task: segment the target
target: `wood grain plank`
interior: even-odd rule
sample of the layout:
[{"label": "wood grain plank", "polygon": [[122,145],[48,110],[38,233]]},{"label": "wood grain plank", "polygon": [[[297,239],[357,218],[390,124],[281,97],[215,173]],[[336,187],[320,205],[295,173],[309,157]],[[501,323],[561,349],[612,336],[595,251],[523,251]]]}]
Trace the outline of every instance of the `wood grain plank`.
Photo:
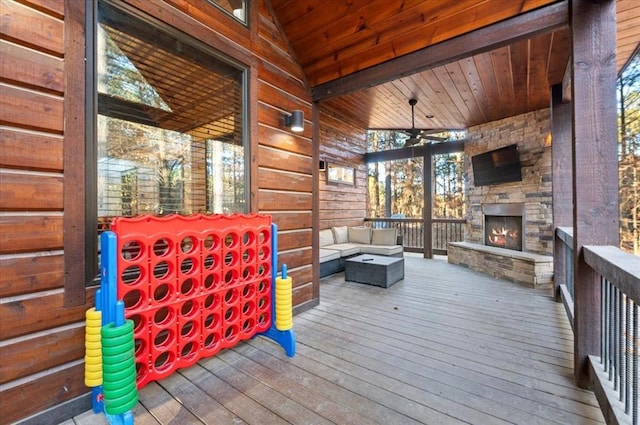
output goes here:
[{"label": "wood grain plank", "polygon": [[0,335],[3,340],[79,322],[84,321],[86,310],[92,306],[94,292],[92,289],[87,295],[87,304],[71,308],[65,308],[63,304],[63,295],[60,291],[49,295],[41,295],[37,297],[25,297],[10,299],[0,305]]},{"label": "wood grain plank", "polygon": [[0,149],[3,153],[0,157],[0,165],[9,168],[27,169],[45,171],[53,171],[60,172],[63,168],[63,140],[61,136],[48,133],[28,131],[15,128],[11,128],[2,126],[0,129]]},{"label": "wood grain plank", "polygon": [[64,63],[62,59],[39,52],[4,40],[0,40],[0,54],[4,58],[0,63],[0,72],[4,78],[15,84],[21,84],[36,88],[46,89],[56,93],[62,93],[64,90],[64,81],[63,77],[64,67]]},{"label": "wood grain plank", "polygon": [[264,189],[281,189],[283,181],[287,181],[287,189],[294,191],[299,191],[301,192],[308,191],[312,183],[310,175],[282,171],[264,168],[259,168],[258,175],[259,186]]},{"label": "wood grain plank", "polygon": [[259,190],[259,209],[272,211],[283,210],[291,211],[296,210],[311,211],[311,206],[312,198],[311,194],[279,192],[266,190]]},{"label": "wood grain plank", "polygon": [[11,40],[34,49],[53,54],[61,57],[64,52],[63,39],[63,23],[61,19],[49,16],[25,5],[12,0],[0,0],[0,7],[2,10],[2,24],[0,27],[0,34]]},{"label": "wood grain plank", "polygon": [[161,423],[170,423],[172,420],[175,423],[199,423],[198,418],[193,414],[161,386],[156,382],[151,382],[145,386],[145,392],[139,392],[139,403],[143,406]]},{"label": "wood grain plank", "polygon": [[63,18],[65,10],[64,9],[64,3],[57,0],[20,0],[25,4],[26,4],[35,9],[40,11],[51,15],[58,18]]},{"label": "wood grain plank", "polygon": [[227,383],[216,375],[213,370],[209,370],[209,362],[211,359],[200,360],[198,365],[185,369],[181,372],[189,381],[193,383],[233,414],[248,423],[267,423],[276,425],[279,424],[286,424],[286,421]]},{"label": "wood grain plank", "polygon": [[49,131],[61,134],[63,130],[63,98],[35,92],[30,90],[26,90],[0,82],[0,122],[30,129]]},{"label": "wood grain plank", "polygon": [[279,251],[278,256],[279,262],[283,264],[287,264],[288,268],[295,268],[308,265],[312,263],[312,251],[311,247],[303,247],[301,248],[295,248],[291,250],[283,251]]},{"label": "wood grain plank", "polygon": [[0,255],[0,297],[5,297],[40,291],[45,291],[62,287],[64,274],[64,257],[61,251],[56,251],[50,252],[44,251],[25,254],[13,255]]},{"label": "wood grain plank", "polygon": [[61,211],[63,208],[63,199],[62,195],[63,187],[63,176],[0,171],[0,197],[4,201],[0,210],[5,211]]},{"label": "wood grain plank", "polygon": [[278,231],[278,250],[282,251],[307,247],[311,247],[312,229],[300,229],[302,230],[282,231]]},{"label": "wood grain plank", "polygon": [[38,251],[62,249],[63,245],[62,216],[42,213],[41,215],[29,215],[11,214],[7,213],[4,215],[0,215],[0,254],[7,254],[23,252],[33,252]]},{"label": "wood grain plank", "polygon": [[[270,125],[275,124],[278,119],[282,119],[282,114],[271,111],[270,114],[274,121],[269,123],[262,122],[259,126],[259,131],[258,138],[261,145],[275,148],[290,152],[307,156],[311,156],[312,146],[310,139],[280,130]],[[265,105],[259,105],[261,110]],[[277,114],[280,118],[275,118]],[[260,115],[264,117],[261,111]]]},{"label": "wood grain plank", "polygon": [[[264,147],[259,147],[258,163],[259,167],[271,168],[279,170],[294,172],[303,175],[311,175],[312,171],[312,161],[310,157],[300,155],[280,150]],[[287,185],[281,185],[279,189],[286,189]],[[307,186],[305,192],[309,190],[311,186]]]},{"label": "wood grain plank", "polygon": [[[64,328],[55,329],[48,333],[30,337],[26,339],[0,344],[0,358],[4,359],[0,365],[0,384],[50,369],[63,364],[82,359],[85,353],[84,347],[85,335],[84,321]],[[35,351],[34,347],[39,347]]]},{"label": "wood grain plank", "polygon": [[0,413],[3,423],[13,423],[24,417],[25,412],[40,412],[57,405],[67,400],[87,393],[87,388],[84,384],[84,364],[80,362],[74,362],[63,367],[37,379],[29,379],[14,386],[5,386],[0,392],[0,400],[14,400],[10,403],[4,402],[0,404]]},{"label": "wood grain plank", "polygon": [[312,213],[301,211],[296,212],[282,211],[265,211],[264,213],[271,215],[274,223],[278,225],[278,230],[289,230],[298,229],[311,228]]}]

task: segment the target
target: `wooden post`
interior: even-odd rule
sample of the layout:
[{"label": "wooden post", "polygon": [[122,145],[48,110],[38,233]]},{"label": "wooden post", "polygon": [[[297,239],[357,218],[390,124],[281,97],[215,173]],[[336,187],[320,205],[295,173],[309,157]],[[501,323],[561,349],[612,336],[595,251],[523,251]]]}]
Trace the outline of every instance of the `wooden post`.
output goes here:
[{"label": "wooden post", "polygon": [[572,227],[573,200],[572,193],[572,126],[571,103],[563,103],[563,87],[561,83],[551,87],[552,158],[553,216],[554,241],[554,293],[556,301],[560,301],[560,293],[559,288],[560,284],[565,283],[567,274],[564,251],[564,242],[554,234],[557,227]]},{"label": "wooden post", "polygon": [[603,0],[597,3],[592,0],[572,0],[570,13],[573,49],[572,56],[573,153],[573,198],[574,262],[575,266],[574,281],[574,357],[575,379],[579,387],[587,388],[589,384],[588,354],[600,356],[600,282],[595,272],[584,261],[583,245],[619,245],[619,223],[617,154],[616,107],[616,62],[615,57],[616,43],[615,0]]},{"label": "wooden post", "polygon": [[423,187],[424,199],[423,217],[424,239],[424,258],[433,258],[432,234],[433,222],[433,208],[432,195],[433,189],[432,176],[433,172],[432,167],[432,147],[431,143],[427,143],[424,145],[423,158],[423,179],[424,183]]}]

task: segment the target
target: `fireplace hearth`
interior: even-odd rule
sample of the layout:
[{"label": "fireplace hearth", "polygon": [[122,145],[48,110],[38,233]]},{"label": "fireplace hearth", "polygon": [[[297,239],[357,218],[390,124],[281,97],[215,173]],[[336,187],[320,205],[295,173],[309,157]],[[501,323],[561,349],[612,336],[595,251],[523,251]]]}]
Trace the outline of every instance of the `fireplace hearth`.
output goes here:
[{"label": "fireplace hearth", "polygon": [[483,204],[484,224],[484,244],[488,246],[498,247],[518,251],[524,251],[523,224],[524,208],[524,204]]}]

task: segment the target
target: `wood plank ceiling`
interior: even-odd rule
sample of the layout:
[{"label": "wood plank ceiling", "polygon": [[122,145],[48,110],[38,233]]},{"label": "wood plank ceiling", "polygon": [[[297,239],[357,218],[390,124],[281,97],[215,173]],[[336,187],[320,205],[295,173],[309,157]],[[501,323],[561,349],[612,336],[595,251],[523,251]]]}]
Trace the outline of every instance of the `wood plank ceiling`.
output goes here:
[{"label": "wood plank ceiling", "polygon": [[[484,51],[481,46],[471,55],[391,79],[368,85],[359,90],[322,100],[327,107],[367,128],[411,128],[410,98],[417,98],[415,127],[427,129],[461,129],[549,106],[549,87],[562,81],[570,51],[569,29],[563,25],[523,38],[515,37],[512,43]],[[428,48],[462,35],[556,4],[568,11],[565,2],[553,0],[377,0],[271,0],[274,11],[299,61],[312,88],[323,87],[342,78]],[[636,0],[618,0],[618,69],[622,68],[640,42],[640,3]]]}]

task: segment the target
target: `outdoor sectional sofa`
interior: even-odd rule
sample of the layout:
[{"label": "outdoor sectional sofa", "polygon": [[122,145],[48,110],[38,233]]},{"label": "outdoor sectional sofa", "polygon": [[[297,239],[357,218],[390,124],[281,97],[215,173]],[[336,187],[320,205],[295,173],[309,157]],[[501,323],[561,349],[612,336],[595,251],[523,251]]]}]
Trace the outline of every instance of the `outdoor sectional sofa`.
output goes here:
[{"label": "outdoor sectional sofa", "polygon": [[360,254],[370,254],[399,257],[403,257],[403,249],[401,237],[397,235],[396,229],[374,229],[367,227],[349,227],[345,226],[320,230],[320,278],[339,272],[344,271],[346,259]]}]

